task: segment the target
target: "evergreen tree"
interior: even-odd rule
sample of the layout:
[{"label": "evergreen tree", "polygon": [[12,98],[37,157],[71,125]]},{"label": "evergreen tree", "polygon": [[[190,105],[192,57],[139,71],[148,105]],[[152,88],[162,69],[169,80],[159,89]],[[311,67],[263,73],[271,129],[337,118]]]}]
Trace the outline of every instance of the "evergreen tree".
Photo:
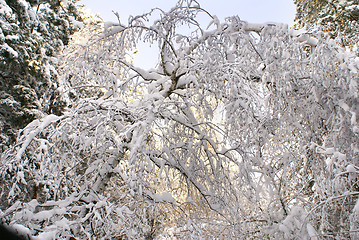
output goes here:
[{"label": "evergreen tree", "polygon": [[77,28],[80,18],[75,5],[75,1],[67,1],[53,0],[49,1],[19,0],[0,0],[0,121],[0,151],[2,151],[15,141],[16,137],[17,131],[25,126],[30,122],[46,113],[61,114],[65,103],[61,96],[60,90],[61,85],[58,80],[56,68],[56,54],[60,48],[68,43],[70,36]]},{"label": "evergreen tree", "polygon": [[296,26],[297,28],[319,26],[320,30],[327,32],[331,38],[336,40],[340,45],[358,53],[358,44],[359,36],[358,38],[359,28],[359,0],[293,0],[297,8],[297,12],[295,20],[297,21]]}]

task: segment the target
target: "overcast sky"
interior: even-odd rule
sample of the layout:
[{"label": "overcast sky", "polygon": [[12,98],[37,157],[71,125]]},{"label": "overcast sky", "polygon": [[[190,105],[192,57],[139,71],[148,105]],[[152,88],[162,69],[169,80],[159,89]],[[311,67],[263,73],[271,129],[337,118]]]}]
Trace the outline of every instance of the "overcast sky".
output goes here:
[{"label": "overcast sky", "polygon": [[[237,15],[243,20],[253,23],[258,23],[273,22],[286,23],[292,26],[295,13],[295,8],[293,0],[198,0],[202,8],[203,8],[223,21],[225,17]],[[112,11],[115,11],[119,13],[122,23],[126,24],[128,19],[129,15],[135,16],[147,12],[153,8],[158,7],[164,10],[168,10],[176,4],[177,0],[81,0],[79,4],[84,4],[87,8],[91,9],[92,13],[97,13],[102,17],[104,21],[118,21]],[[136,56],[135,65],[137,61],[144,68],[151,68],[156,60],[156,56],[150,48],[143,47]],[[149,58],[154,58],[150,60]]]}]

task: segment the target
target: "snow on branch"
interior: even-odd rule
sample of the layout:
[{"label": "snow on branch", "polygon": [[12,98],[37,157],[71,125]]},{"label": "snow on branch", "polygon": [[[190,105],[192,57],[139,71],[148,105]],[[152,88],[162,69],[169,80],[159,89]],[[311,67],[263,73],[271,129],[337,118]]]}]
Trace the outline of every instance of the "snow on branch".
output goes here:
[{"label": "snow on branch", "polygon": [[58,121],[62,119],[61,117],[51,114],[39,120],[36,120],[31,123],[21,132],[22,134],[19,140],[19,141],[23,141],[21,147],[18,151],[16,156],[16,160],[18,161],[22,158],[21,157],[33,139],[47,127],[51,124]]},{"label": "snow on branch", "polygon": [[[52,234],[56,238],[98,238],[159,239],[173,230],[182,239],[194,238],[223,239],[253,238],[264,239],[310,238],[333,233],[338,219],[343,223],[337,230],[347,238],[349,230],[358,225],[357,215],[358,141],[358,61],[354,56],[326,38],[325,34],[317,31],[289,30],[287,25],[275,23],[251,24],[232,16],[223,22],[200,7],[197,1],[181,1],[168,12],[156,9],[147,14],[131,17],[128,24],[104,23],[105,30],[93,26],[83,32],[90,40],[86,46],[74,44],[65,49],[60,71],[71,100],[64,116],[49,115],[28,125],[21,133],[16,146],[1,155],[0,179],[1,215],[10,223],[21,224],[30,230],[33,235]],[[154,68],[147,70],[131,62],[130,55],[140,41],[148,42],[158,49],[159,54]],[[210,22],[206,29],[197,22],[200,13],[205,13]],[[75,86],[99,86],[89,89]],[[340,208],[341,215],[332,216]],[[179,29],[188,25],[188,32]]]}]

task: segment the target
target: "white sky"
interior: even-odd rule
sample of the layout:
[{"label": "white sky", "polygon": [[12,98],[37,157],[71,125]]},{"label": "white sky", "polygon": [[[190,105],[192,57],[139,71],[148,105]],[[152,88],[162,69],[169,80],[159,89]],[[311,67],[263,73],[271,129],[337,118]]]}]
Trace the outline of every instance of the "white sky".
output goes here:
[{"label": "white sky", "polygon": [[[243,20],[253,23],[278,22],[292,25],[295,14],[295,6],[292,0],[199,0],[200,6],[213,15],[216,15],[219,19],[223,21],[225,17],[237,15]],[[177,0],[82,0],[78,3],[83,4],[88,8],[91,9],[92,13],[97,13],[102,17],[104,21],[110,21],[117,22],[117,19],[112,11],[118,12],[122,23],[126,25],[129,15],[135,16],[147,12],[153,8],[158,7],[164,10],[168,10],[176,5]],[[146,69],[155,67],[154,64],[157,59],[157,55],[152,48],[152,50],[144,46],[138,48],[139,52],[134,60],[135,65]]]},{"label": "white sky", "polygon": [[[229,16],[238,15],[243,20],[254,23],[276,22],[286,23],[292,25],[295,13],[295,8],[293,0],[199,0],[200,6],[208,11],[213,15],[217,15],[221,20]],[[119,12],[122,22],[127,22],[128,15],[136,15],[144,13],[155,7],[159,7],[165,10],[168,10],[176,4],[177,0],[81,0],[81,2],[91,9],[93,13],[99,13],[102,18],[106,21],[116,21],[116,18],[112,12],[112,10]]]}]

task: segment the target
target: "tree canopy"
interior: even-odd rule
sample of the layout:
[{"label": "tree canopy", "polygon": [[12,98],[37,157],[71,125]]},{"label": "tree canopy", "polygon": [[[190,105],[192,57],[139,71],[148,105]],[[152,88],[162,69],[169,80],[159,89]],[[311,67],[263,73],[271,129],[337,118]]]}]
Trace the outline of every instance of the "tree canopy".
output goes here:
[{"label": "tree canopy", "polygon": [[10,145],[14,144],[18,130],[24,127],[33,120],[49,113],[60,114],[66,104],[65,100],[60,92],[61,86],[57,79],[56,60],[56,55],[60,48],[68,43],[70,36],[78,26],[80,18],[74,4],[74,1],[44,1],[0,0],[0,7],[0,84],[0,150],[2,151]]},{"label": "tree canopy", "polygon": [[[0,181],[1,217],[8,223],[28,234],[41,238],[159,239],[169,237],[181,239],[315,239],[328,237],[341,238],[357,237],[359,223],[358,178],[359,168],[358,131],[358,79],[359,61],[355,54],[346,51],[321,30],[304,31],[290,30],[286,24],[250,24],[233,15],[223,22],[200,7],[197,1],[180,1],[167,12],[156,8],[143,15],[130,17],[127,23],[104,23],[103,30],[96,24],[90,24],[78,34],[81,38],[69,45],[60,61],[58,72],[64,83],[64,89],[74,95],[73,101],[61,115],[49,114],[28,124],[20,133],[16,145],[1,154]],[[156,68],[147,70],[133,64],[130,59],[133,49],[142,40],[158,48],[159,56]],[[199,16],[208,18],[209,26],[202,26],[198,21]]]},{"label": "tree canopy", "polygon": [[300,28],[305,27],[309,28],[318,27],[322,31],[327,32],[332,39],[336,39],[337,43],[342,46],[352,50],[358,55],[358,36],[359,26],[358,22],[359,18],[359,0],[296,0],[293,2],[296,4],[297,8],[296,20],[297,22],[296,26]]}]

